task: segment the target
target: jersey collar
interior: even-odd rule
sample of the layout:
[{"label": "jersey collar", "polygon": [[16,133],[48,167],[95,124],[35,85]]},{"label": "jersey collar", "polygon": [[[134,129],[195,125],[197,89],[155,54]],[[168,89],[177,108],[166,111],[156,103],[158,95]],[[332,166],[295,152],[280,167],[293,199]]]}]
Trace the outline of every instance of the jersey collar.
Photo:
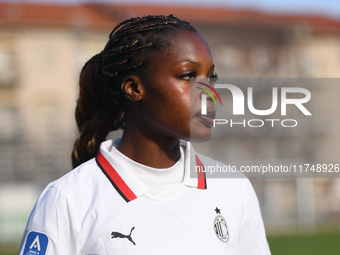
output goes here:
[{"label": "jersey collar", "polygon": [[[102,143],[99,151],[96,157],[96,162],[113,186],[126,202],[129,202],[143,195],[152,189],[146,185],[129,171],[127,171],[122,164],[111,155],[110,151],[112,148],[114,140],[109,140]],[[185,163],[184,177],[182,183],[187,186],[200,189],[207,189],[205,172],[202,171],[202,163],[189,142],[184,141],[180,141],[180,146],[183,146],[185,154]],[[190,161],[197,166],[190,171]],[[193,170],[198,168],[198,171]]]}]

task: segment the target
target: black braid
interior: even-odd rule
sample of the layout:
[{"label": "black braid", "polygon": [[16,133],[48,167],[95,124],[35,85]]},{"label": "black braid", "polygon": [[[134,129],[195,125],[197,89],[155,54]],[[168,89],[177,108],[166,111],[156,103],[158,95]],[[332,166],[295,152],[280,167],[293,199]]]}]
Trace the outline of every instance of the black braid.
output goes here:
[{"label": "black braid", "polygon": [[[185,30],[196,31],[188,22],[177,19],[175,15],[163,16],[162,15],[154,16],[149,16],[133,18],[123,21],[116,26],[110,34],[110,38],[104,50],[103,57],[103,62],[102,73],[108,77],[118,77],[120,72],[124,74],[127,71],[139,68],[148,61],[150,57],[146,56],[147,49],[152,47],[156,50],[160,45],[165,43],[164,36],[165,31],[174,31],[174,33],[179,30]],[[157,34],[161,32],[164,33],[156,38],[155,33]],[[139,52],[144,50],[138,57],[137,52]],[[124,59],[122,58],[124,54]]]}]

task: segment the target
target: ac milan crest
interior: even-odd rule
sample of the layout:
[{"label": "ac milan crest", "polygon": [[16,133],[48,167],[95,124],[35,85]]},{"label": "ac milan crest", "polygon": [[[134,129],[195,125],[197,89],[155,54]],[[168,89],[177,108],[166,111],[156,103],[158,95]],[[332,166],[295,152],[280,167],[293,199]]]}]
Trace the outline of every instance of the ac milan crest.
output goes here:
[{"label": "ac milan crest", "polygon": [[216,216],[214,220],[214,229],[217,236],[220,240],[224,242],[228,242],[229,240],[229,232],[227,226],[227,224],[225,220],[221,214],[219,208],[218,210],[217,206],[215,210],[217,215]]}]

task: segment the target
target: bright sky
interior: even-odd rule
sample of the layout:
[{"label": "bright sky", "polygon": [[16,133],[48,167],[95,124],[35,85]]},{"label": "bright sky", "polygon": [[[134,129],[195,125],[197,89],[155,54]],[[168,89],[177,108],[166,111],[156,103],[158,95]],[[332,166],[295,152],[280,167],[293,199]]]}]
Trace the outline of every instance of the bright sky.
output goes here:
[{"label": "bright sky", "polygon": [[214,7],[226,7],[243,8],[275,12],[304,13],[316,13],[324,15],[331,16],[340,20],[340,0],[144,0],[142,1],[136,0],[69,0],[0,0],[0,2],[33,2],[56,3],[66,3],[70,4],[74,3],[91,2],[123,3],[147,3],[166,4],[171,5],[175,4],[182,5],[186,5]]}]

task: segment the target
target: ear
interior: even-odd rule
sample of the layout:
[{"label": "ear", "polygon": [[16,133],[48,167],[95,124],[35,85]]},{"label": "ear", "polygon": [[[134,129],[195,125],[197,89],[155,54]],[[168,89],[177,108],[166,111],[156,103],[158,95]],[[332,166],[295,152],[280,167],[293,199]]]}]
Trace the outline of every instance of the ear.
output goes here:
[{"label": "ear", "polygon": [[134,75],[130,75],[125,77],[121,85],[121,89],[124,95],[130,100],[134,101],[138,101],[142,99],[144,94],[144,88],[140,78]]}]

